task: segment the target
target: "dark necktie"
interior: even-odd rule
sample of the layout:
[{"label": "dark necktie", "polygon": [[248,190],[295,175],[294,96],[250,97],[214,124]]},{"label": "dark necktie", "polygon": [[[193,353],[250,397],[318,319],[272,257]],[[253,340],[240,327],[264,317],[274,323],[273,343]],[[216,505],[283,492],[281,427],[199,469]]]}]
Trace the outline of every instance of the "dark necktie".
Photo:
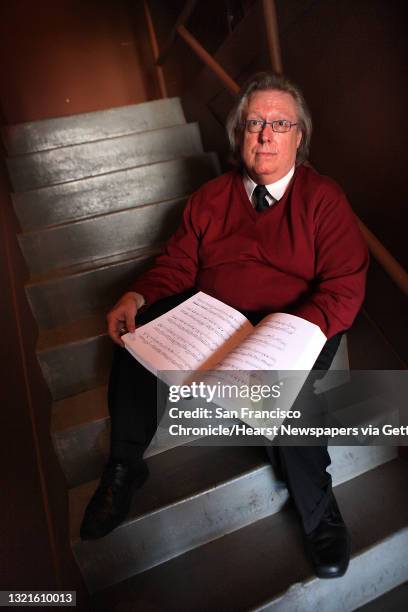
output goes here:
[{"label": "dark necktie", "polygon": [[268,191],[264,185],[257,185],[254,191],[255,199],[255,210],[259,213],[270,208],[266,197],[267,193],[269,195]]}]

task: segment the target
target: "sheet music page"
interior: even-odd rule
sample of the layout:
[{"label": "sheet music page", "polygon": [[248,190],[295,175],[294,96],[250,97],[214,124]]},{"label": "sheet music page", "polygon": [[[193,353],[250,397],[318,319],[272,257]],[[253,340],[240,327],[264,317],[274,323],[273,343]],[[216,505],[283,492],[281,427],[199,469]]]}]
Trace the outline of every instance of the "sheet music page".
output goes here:
[{"label": "sheet music page", "polygon": [[244,340],[216,365],[216,369],[243,370],[310,370],[327,339],[318,326],[296,316],[284,313],[274,313],[264,318]]},{"label": "sheet music page", "polygon": [[148,369],[155,374],[161,370],[199,370],[209,368],[217,362],[249,333],[254,328],[251,324],[242,314],[218,300],[202,292],[198,293],[170,311],[151,322],[139,327],[133,334],[127,333],[121,337],[130,353]]}]

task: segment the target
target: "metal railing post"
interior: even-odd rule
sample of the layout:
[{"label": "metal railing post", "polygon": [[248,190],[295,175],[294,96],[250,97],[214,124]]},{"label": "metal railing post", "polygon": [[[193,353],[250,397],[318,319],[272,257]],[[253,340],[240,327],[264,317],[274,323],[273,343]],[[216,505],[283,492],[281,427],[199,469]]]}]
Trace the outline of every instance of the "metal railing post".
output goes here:
[{"label": "metal railing post", "polygon": [[161,66],[157,65],[157,61],[159,54],[159,49],[157,39],[154,28],[152,19],[147,0],[144,0],[144,9],[147,26],[154,59],[156,70],[157,77],[161,99],[168,97],[167,90],[165,82],[163,70]]},{"label": "metal railing post", "polygon": [[280,50],[278,27],[277,20],[275,3],[274,0],[262,0],[264,20],[268,45],[271,63],[273,71],[278,74],[282,74],[282,62]]}]

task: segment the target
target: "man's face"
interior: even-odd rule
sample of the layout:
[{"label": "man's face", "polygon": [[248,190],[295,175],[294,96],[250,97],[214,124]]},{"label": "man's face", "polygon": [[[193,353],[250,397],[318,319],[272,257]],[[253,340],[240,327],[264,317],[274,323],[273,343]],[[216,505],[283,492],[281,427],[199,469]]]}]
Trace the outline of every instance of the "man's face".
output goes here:
[{"label": "man's face", "polygon": [[[277,133],[273,131],[271,125],[267,125],[260,133],[250,133],[244,126],[241,144],[241,156],[246,169],[250,177],[258,184],[270,184],[285,176],[295,164],[297,149],[301,140],[301,131],[294,125],[287,133]],[[255,91],[249,98],[244,119],[260,119],[270,121],[282,119],[288,120],[292,123],[297,123],[296,103],[290,94],[275,90]]]}]

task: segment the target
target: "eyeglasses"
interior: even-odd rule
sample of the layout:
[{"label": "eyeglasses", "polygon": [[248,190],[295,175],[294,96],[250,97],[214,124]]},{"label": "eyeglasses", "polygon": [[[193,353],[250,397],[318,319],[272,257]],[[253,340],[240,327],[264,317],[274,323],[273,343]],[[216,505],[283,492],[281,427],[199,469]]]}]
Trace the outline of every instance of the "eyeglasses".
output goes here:
[{"label": "eyeglasses", "polygon": [[254,133],[258,133],[263,131],[266,125],[270,125],[273,131],[279,133],[284,133],[290,131],[291,127],[299,124],[297,123],[293,123],[288,120],[281,119],[281,120],[268,121],[260,119],[250,119],[243,122],[243,124],[249,132]]}]

